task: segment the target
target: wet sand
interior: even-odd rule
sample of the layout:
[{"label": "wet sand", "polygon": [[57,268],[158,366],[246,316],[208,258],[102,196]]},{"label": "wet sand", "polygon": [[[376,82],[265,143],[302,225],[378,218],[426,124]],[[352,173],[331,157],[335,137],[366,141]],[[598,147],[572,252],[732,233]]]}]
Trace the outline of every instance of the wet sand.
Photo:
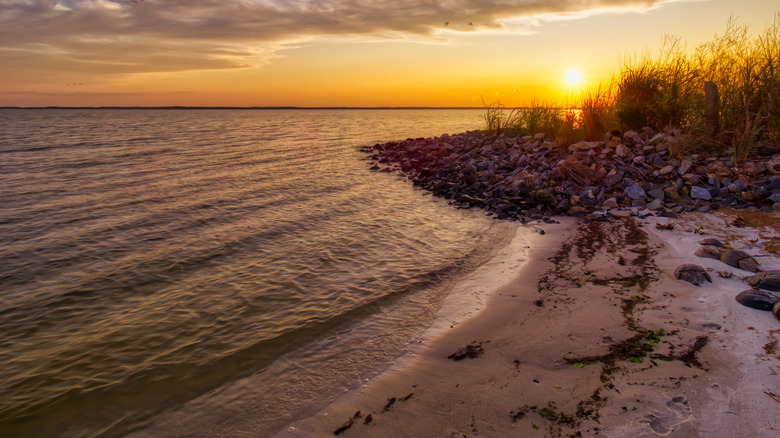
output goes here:
[{"label": "wet sand", "polygon": [[[419,348],[408,352],[392,368],[343,395],[314,416],[289,425],[277,436],[412,437],[541,436],[674,437],[771,437],[780,435],[780,355],[776,346],[780,325],[772,314],[740,306],[733,296],[750,287],[739,278],[752,274],[694,254],[702,238],[715,237],[756,257],[762,270],[780,269],[780,258],[766,250],[779,234],[775,217],[753,227],[729,226],[737,213],[688,214],[681,219],[629,218],[605,222],[584,222],[566,218],[561,224],[536,225],[545,232],[532,240],[521,264],[511,251],[480,274],[482,279],[492,278],[491,273],[510,277],[480,290],[487,306],[474,315],[449,311],[422,339]],[[682,263],[695,263],[709,270],[713,282],[698,287],[674,278],[673,270]],[[468,345],[476,357],[453,360],[447,357]],[[718,277],[718,270],[733,271],[733,278]],[[478,288],[479,275],[469,287]]]}]

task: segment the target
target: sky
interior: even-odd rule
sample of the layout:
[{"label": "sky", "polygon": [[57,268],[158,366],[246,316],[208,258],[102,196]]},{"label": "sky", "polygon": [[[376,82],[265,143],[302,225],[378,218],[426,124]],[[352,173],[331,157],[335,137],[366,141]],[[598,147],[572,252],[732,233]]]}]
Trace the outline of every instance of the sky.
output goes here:
[{"label": "sky", "polygon": [[724,31],[730,16],[760,33],[780,11],[776,0],[401,0],[0,0],[0,106],[236,106],[481,107],[484,103],[499,102],[507,106],[522,106],[537,102],[563,104],[580,94],[582,89],[612,79],[623,57],[658,52],[664,35],[675,35],[692,47]]}]

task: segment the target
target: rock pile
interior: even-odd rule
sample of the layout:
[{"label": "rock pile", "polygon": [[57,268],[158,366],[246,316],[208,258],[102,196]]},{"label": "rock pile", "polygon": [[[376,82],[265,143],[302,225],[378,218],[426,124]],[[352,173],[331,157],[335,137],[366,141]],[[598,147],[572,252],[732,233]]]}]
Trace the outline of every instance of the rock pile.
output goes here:
[{"label": "rock pile", "polygon": [[621,215],[646,209],[659,215],[673,217],[685,211],[710,211],[726,205],[741,208],[752,206],[768,212],[780,211],[780,148],[764,148],[751,160],[737,166],[728,156],[704,152],[691,154],[682,159],[673,158],[669,150],[680,138],[646,128],[640,131],[628,131],[621,135],[607,134],[602,142],[581,141],[564,148],[540,135],[520,137],[510,133],[498,135],[477,131],[431,138],[410,139],[363,148],[376,161],[372,170],[399,171],[408,176],[416,185],[448,199],[459,208],[482,208],[502,219],[540,219],[552,215],[583,215],[600,211]]}]

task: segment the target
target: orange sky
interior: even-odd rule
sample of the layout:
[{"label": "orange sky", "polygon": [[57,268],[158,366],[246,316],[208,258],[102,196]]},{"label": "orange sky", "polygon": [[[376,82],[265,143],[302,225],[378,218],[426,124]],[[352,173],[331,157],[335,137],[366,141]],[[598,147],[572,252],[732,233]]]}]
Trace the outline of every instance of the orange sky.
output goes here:
[{"label": "orange sky", "polygon": [[[584,87],[612,77],[622,54],[658,50],[663,34],[681,36],[691,47],[723,31],[730,15],[759,32],[780,12],[776,0],[689,0],[667,1],[639,0],[527,0],[523,1],[477,0],[295,0],[137,0],[0,0],[0,106],[428,106],[482,106],[482,99],[516,107],[537,100],[563,104]],[[574,86],[565,81],[566,73],[574,68],[582,73],[585,82]]]}]

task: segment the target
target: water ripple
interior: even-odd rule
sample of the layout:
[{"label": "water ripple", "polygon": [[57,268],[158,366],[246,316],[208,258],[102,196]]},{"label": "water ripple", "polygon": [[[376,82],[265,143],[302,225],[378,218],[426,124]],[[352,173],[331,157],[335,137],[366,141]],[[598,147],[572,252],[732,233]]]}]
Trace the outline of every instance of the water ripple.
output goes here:
[{"label": "water ripple", "polygon": [[[478,258],[479,241],[500,239],[489,220],[476,213],[453,210],[439,200],[423,197],[408,183],[392,175],[369,172],[358,147],[385,140],[466,130],[478,124],[479,112],[329,111],[217,111],[1,110],[0,143],[0,321],[0,436],[119,436],[159,412],[175,407],[244,376],[276,370],[272,378],[286,388],[257,403],[293,408],[297,402],[285,405],[283,394],[308,380],[307,391],[326,391],[327,383],[314,390],[314,375],[303,379],[296,368],[280,358],[306,345],[307,356],[295,363],[315,374],[315,363],[348,373],[392,352],[431,316],[442,296],[436,289]],[[340,362],[333,343],[348,338],[364,344],[363,359]]]}]

